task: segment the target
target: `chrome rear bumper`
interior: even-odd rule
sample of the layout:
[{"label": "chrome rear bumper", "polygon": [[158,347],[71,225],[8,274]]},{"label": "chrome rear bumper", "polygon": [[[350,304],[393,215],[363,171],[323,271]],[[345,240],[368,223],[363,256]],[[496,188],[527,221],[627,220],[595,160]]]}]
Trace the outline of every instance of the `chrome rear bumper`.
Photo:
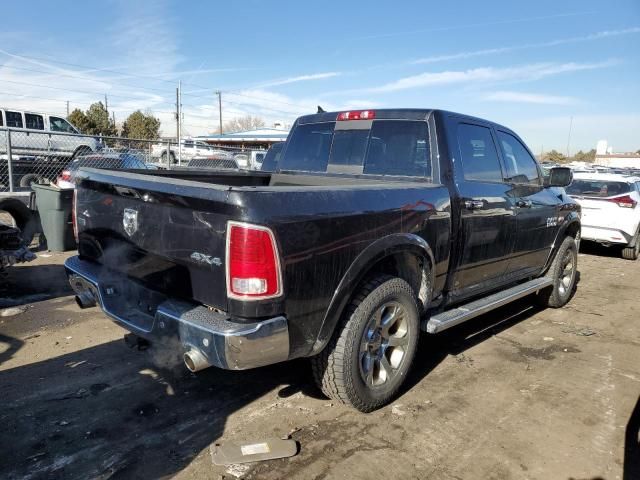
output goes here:
[{"label": "chrome rear bumper", "polygon": [[205,356],[210,364],[225,369],[247,369],[280,362],[289,359],[289,337],[287,320],[282,315],[257,322],[235,321],[225,313],[213,310],[201,305],[174,299],[145,287],[121,274],[117,274],[95,263],[86,261],[74,256],[66,260],[65,267],[71,285],[75,292],[85,300],[90,296],[110,318],[126,329],[150,341],[165,344],[167,348],[176,348],[176,338],[184,352],[195,348]]}]

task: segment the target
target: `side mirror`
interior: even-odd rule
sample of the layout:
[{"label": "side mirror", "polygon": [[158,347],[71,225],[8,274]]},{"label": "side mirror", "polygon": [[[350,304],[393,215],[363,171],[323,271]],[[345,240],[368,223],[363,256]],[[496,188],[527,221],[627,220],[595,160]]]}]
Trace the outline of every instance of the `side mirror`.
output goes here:
[{"label": "side mirror", "polygon": [[545,186],[550,187],[566,187],[570,185],[573,179],[573,175],[571,169],[567,167],[554,167],[550,169],[548,177],[545,178]]}]

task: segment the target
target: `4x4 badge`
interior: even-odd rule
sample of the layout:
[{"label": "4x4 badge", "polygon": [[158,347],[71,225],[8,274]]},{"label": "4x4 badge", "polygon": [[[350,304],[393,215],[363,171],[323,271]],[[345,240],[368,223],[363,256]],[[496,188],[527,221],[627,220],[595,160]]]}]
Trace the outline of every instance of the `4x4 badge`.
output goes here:
[{"label": "4x4 badge", "polygon": [[132,236],[138,229],[138,212],[134,209],[125,208],[123,213],[123,217],[122,224],[123,222],[124,231],[128,234],[126,235]]}]

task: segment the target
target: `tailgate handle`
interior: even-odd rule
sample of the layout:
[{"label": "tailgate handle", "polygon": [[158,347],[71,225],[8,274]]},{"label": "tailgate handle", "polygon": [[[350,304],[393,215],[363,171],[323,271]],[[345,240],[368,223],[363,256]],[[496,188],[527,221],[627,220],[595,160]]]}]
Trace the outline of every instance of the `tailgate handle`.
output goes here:
[{"label": "tailgate handle", "polygon": [[475,210],[482,209],[485,203],[481,200],[465,200],[464,203],[465,208],[469,210]]}]

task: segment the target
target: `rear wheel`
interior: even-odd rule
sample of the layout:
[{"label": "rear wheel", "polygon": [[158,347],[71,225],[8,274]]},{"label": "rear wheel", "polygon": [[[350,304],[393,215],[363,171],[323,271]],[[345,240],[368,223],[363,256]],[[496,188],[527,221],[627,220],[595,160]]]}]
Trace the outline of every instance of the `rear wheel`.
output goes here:
[{"label": "rear wheel", "polygon": [[418,305],[414,292],[407,282],[399,278],[379,276],[364,285],[349,305],[332,339],[323,352],[311,359],[315,381],[326,396],[364,412],[370,412],[388,403],[394,398],[405,379],[415,355],[419,333],[419,322]]},{"label": "rear wheel", "polygon": [[634,243],[635,243],[634,247],[624,247],[622,251],[622,258],[629,260],[637,260],[640,255],[640,230],[636,235],[634,239]]},{"label": "rear wheel", "polygon": [[564,306],[570,299],[574,289],[577,275],[577,259],[578,261],[576,241],[573,237],[567,236],[560,246],[547,275],[552,279],[553,283],[550,287],[540,291],[537,296],[538,303],[546,307],[558,308]]},{"label": "rear wheel", "polygon": [[[169,153],[169,158],[172,164],[176,163],[175,154],[172,152]],[[162,163],[166,163],[167,161],[167,153],[166,151],[161,154],[161,159]]]}]

